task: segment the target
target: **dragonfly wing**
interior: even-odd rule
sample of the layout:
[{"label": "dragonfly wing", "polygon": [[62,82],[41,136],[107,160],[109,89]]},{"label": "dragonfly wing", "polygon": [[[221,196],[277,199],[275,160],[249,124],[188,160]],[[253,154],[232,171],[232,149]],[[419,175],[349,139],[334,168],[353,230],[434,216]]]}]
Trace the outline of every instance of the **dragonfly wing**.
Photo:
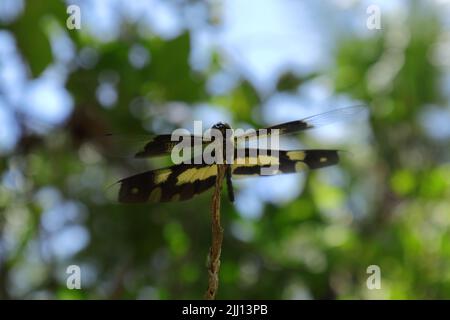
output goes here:
[{"label": "dragonfly wing", "polygon": [[245,139],[266,137],[274,133],[283,134],[291,134],[300,132],[309,129],[316,128],[338,122],[347,121],[353,118],[367,109],[367,107],[363,105],[350,106],[352,107],[341,108],[333,110],[299,120],[284,123],[261,129],[240,135],[236,137],[237,141],[244,141]]},{"label": "dragonfly wing", "polygon": [[[180,136],[179,140],[173,141],[174,138],[169,134],[164,135],[160,135],[156,136],[151,140],[145,144],[143,148],[136,153],[134,157],[138,158],[153,157],[171,153],[175,146],[180,145],[180,147],[188,148],[192,148],[197,145],[198,146],[202,146],[203,144],[210,143],[210,141],[205,141],[203,137],[199,136],[189,135]],[[180,143],[184,143],[181,145]]]},{"label": "dragonfly wing", "polygon": [[165,155],[170,155],[176,146],[184,147],[187,152],[192,152],[196,146],[201,149],[206,144],[211,143],[201,136],[189,135],[183,135],[174,137],[170,134],[166,134],[153,136],[149,135],[132,135],[110,134],[106,134],[107,148],[107,153],[111,153],[115,156],[123,157],[140,158],[155,157]]},{"label": "dragonfly wing", "polygon": [[119,181],[120,187],[118,201],[124,203],[166,202],[168,201],[187,200],[210,189],[215,183],[217,172],[217,165],[198,164],[180,164],[166,168],[149,171],[131,176],[123,179]]},{"label": "dragonfly wing", "polygon": [[261,155],[261,150],[246,148],[239,154],[239,150],[235,162],[232,166],[233,177],[237,178],[254,175],[258,176],[300,172],[309,169],[317,169],[337,164],[339,160],[338,150],[293,150],[289,151],[281,150],[276,151],[270,150],[265,150]]}]

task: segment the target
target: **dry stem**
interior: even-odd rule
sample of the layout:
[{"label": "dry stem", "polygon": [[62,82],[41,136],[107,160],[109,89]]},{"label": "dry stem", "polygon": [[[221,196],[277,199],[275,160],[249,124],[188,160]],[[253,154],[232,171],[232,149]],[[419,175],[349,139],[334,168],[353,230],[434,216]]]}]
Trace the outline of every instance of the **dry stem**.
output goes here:
[{"label": "dry stem", "polygon": [[212,244],[210,248],[208,263],[208,288],[205,295],[205,299],[211,300],[215,299],[219,284],[220,259],[223,236],[223,230],[220,223],[220,204],[222,184],[226,169],[226,165],[218,165],[218,172],[216,180],[214,193],[212,197],[211,213],[212,215]]}]

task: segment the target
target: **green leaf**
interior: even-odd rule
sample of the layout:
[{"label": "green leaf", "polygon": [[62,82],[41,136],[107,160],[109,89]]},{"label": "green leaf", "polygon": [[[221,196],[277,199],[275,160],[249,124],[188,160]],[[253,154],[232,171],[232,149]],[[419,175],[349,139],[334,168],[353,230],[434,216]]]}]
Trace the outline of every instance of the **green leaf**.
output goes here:
[{"label": "green leaf", "polygon": [[45,33],[43,26],[43,19],[53,12],[59,15],[65,14],[65,8],[63,3],[55,1],[49,3],[40,1],[27,1],[23,14],[9,27],[14,34],[17,42],[17,45],[24,58],[27,62],[33,77],[38,77],[52,61],[52,54],[49,40]]},{"label": "green leaf", "polygon": [[157,94],[156,100],[194,102],[199,101],[205,97],[204,88],[205,80],[201,77],[192,72],[189,62],[190,50],[190,37],[189,33],[185,33],[176,38],[168,41],[163,41],[160,39],[152,39],[147,45],[152,57],[150,65],[148,69],[148,78],[152,81],[151,90]]}]

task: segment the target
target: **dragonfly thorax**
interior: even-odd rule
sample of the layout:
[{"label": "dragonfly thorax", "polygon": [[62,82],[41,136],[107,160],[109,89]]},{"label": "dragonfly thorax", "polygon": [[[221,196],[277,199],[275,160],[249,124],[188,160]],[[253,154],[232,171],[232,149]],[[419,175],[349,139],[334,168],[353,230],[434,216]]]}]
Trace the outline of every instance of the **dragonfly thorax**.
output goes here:
[{"label": "dragonfly thorax", "polygon": [[214,131],[215,130],[220,131],[212,134],[214,136],[213,140],[218,141],[223,145],[223,154],[226,154],[226,151],[228,147],[231,152],[233,152],[234,146],[234,141],[233,130],[232,130],[230,125],[226,123],[221,122],[214,124],[211,129]]}]

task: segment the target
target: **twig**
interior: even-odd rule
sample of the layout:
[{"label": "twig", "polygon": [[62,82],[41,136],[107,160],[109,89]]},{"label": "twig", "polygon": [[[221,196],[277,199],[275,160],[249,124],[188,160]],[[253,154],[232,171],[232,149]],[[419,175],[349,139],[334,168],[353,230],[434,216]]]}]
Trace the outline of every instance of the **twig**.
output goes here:
[{"label": "twig", "polygon": [[210,300],[215,299],[219,284],[220,259],[223,236],[223,230],[220,223],[220,204],[222,184],[226,169],[226,165],[218,165],[218,171],[215,185],[215,189],[212,198],[211,212],[212,216],[212,243],[209,254],[208,263],[208,288],[205,295],[205,299]]}]

